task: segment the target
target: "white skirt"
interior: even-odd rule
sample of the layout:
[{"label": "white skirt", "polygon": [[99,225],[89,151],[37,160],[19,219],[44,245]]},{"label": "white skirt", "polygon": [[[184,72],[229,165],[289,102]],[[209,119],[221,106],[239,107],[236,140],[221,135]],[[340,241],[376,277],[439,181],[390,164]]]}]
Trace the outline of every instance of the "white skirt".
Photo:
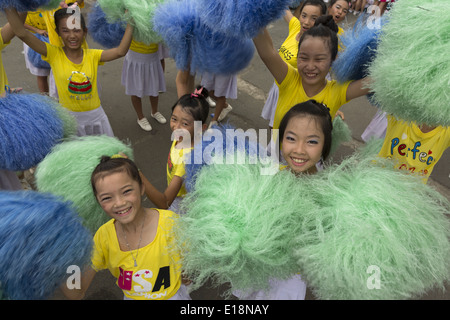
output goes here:
[{"label": "white skirt", "polygon": [[33,65],[30,61],[28,57],[28,52],[30,49],[28,45],[24,43],[23,44],[24,51],[25,63],[26,67],[30,72],[32,75],[39,76],[49,76],[50,74],[50,69],[38,68]]},{"label": "white skirt", "polygon": [[16,172],[13,171],[0,169],[0,190],[14,190],[12,191],[22,190],[22,187],[19,179],[17,176]]},{"label": "white skirt", "polygon": [[202,74],[201,85],[209,91],[214,91],[214,97],[224,97],[228,99],[237,99],[237,75],[219,75],[211,74],[206,72]]},{"label": "white skirt", "polygon": [[268,96],[262,110],[261,117],[269,121],[269,127],[273,127],[274,118],[278,100],[279,93],[279,89],[275,82],[274,82],[268,94]]},{"label": "white skirt", "polygon": [[170,52],[168,48],[162,43],[159,43],[158,46],[158,55],[160,60],[167,58],[170,58]]},{"label": "white skirt", "polygon": [[141,98],[145,96],[158,96],[160,92],[165,92],[166,90],[165,78],[158,52],[147,54],[142,54],[129,50],[124,59],[121,80],[122,85],[125,86],[125,94],[131,96],[137,96]]},{"label": "white skirt", "polygon": [[114,138],[114,134],[110,124],[107,116],[102,107],[101,106],[93,110],[82,112],[76,112],[68,111],[76,118],[77,124],[77,136],[98,135],[106,135]]}]

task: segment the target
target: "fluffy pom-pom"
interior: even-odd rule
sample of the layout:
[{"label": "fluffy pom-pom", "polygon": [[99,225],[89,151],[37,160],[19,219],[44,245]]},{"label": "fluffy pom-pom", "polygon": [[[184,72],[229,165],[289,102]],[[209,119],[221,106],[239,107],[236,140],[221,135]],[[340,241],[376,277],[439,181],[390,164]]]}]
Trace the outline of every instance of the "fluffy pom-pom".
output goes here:
[{"label": "fluffy pom-pom", "polygon": [[208,27],[198,18],[193,31],[192,46],[192,59],[190,67],[190,71],[200,73],[207,72],[215,74],[235,74],[245,68],[250,62],[253,57],[255,50],[254,45],[251,39],[240,37],[232,37],[220,32],[215,32]]},{"label": "fluffy pom-pom", "polygon": [[236,0],[198,0],[199,16],[202,22],[213,30],[224,34],[228,36],[237,38],[242,37],[251,39],[256,36],[261,29],[270,23],[282,17],[292,0],[268,0],[262,1]]},{"label": "fluffy pom-pom", "polygon": [[99,205],[94,197],[90,181],[92,172],[99,163],[101,156],[105,155],[110,156],[123,152],[131,159],[133,159],[133,153],[130,147],[116,138],[105,136],[85,136],[83,137],[76,137],[72,140],[63,142],[55,147],[38,166],[35,173],[36,184],[39,191],[46,192],[61,196],[66,200],[73,202],[76,209],[82,220],[85,227],[94,232],[104,223],[109,219]]},{"label": "fluffy pom-pom", "polygon": [[2,155],[0,162],[0,168],[13,171],[26,170],[36,165],[50,152],[52,147],[60,141],[63,137],[63,123],[59,116],[55,106],[55,101],[48,97],[38,94],[7,94],[5,98],[0,98],[0,152]]},{"label": "fluffy pom-pom", "polygon": [[89,33],[92,37],[94,41],[106,48],[113,48],[119,46],[120,43],[125,31],[124,24],[121,22],[112,22],[112,23],[108,21],[105,14],[101,8],[97,3],[91,9],[88,15],[88,26]]},{"label": "fluffy pom-pom", "polygon": [[386,20],[384,16],[375,20],[372,16],[362,15],[357,21],[352,29],[347,30],[339,39],[344,50],[339,53],[337,58],[332,65],[332,71],[337,81],[342,83],[351,80],[358,80],[364,78],[368,73],[367,68],[368,66],[375,56],[379,35]]},{"label": "fluffy pom-pom", "polygon": [[54,196],[31,191],[20,191],[10,192],[2,191],[0,195],[0,257],[0,285],[3,292],[3,298],[14,300],[26,300],[46,299],[51,297],[67,276],[68,266],[77,266],[81,269],[89,263],[92,249],[92,236],[82,225],[79,218],[70,203],[64,202]]},{"label": "fluffy pom-pom", "polygon": [[450,2],[443,0],[436,1],[426,0],[397,1],[390,12],[389,22],[384,25],[375,57],[369,68],[369,74],[371,78],[370,88],[374,93],[374,99],[379,107],[388,113],[394,114],[398,118],[408,121],[414,121],[420,124],[450,126],[449,86],[450,80],[450,60],[448,54],[450,47],[449,29],[450,25]]},{"label": "fluffy pom-pom", "polygon": [[194,190],[186,195],[181,204],[186,214],[180,216],[175,228],[175,233],[183,254],[183,269],[188,278],[194,280],[193,289],[203,284],[209,278],[216,284],[231,283],[232,289],[241,291],[267,289],[270,279],[286,279],[299,271],[292,254],[294,236],[301,232],[301,224],[297,222],[295,212],[302,209],[311,212],[317,210],[311,198],[292,196],[308,193],[307,189],[301,189],[296,177],[287,170],[273,175],[262,175],[261,171],[267,166],[258,164],[211,164],[202,168],[197,177]]},{"label": "fluffy pom-pom", "polygon": [[41,7],[49,7],[53,6],[56,1],[48,0],[0,0],[0,9],[12,8],[16,8],[19,11],[34,11]]},{"label": "fluffy pom-pom", "polygon": [[154,29],[162,38],[166,46],[169,48],[170,54],[174,59],[178,70],[185,70],[189,69],[191,58],[191,39],[193,34],[194,24],[196,20],[196,8],[193,1],[185,0],[180,1],[169,1],[158,6],[155,10],[153,20]]},{"label": "fluffy pom-pom", "polygon": [[161,38],[158,33],[153,30],[153,16],[156,7],[165,0],[143,0],[139,1],[133,0],[98,0],[97,2],[110,22],[117,22],[124,21],[133,25],[134,26],[133,37],[137,41],[149,44],[152,43],[157,43],[161,42]]},{"label": "fluffy pom-pom", "polygon": [[333,121],[332,138],[331,147],[329,155],[333,155],[334,153],[342,143],[351,141],[352,137],[350,128],[348,126],[340,116],[336,116],[334,120]]},{"label": "fluffy pom-pom", "polygon": [[[450,232],[450,223],[447,216],[450,208],[448,201],[436,191],[421,182],[419,177],[410,175],[399,170],[391,169],[387,160],[376,159],[380,165],[374,165],[374,158],[359,159],[355,156],[310,177],[310,185],[320,209],[314,216],[315,227],[298,235],[299,247],[293,253],[297,257],[302,276],[319,299],[406,299],[415,297],[436,286],[443,286],[449,278],[450,248],[449,236]],[[307,243],[304,237],[320,240]]]},{"label": "fluffy pom-pom", "polygon": [[[37,68],[46,69],[50,69],[50,66],[48,62],[42,60],[42,56],[31,48],[29,48],[27,53],[30,63]],[[34,34],[38,39],[44,42],[48,43],[49,41],[48,37],[38,34]]]}]

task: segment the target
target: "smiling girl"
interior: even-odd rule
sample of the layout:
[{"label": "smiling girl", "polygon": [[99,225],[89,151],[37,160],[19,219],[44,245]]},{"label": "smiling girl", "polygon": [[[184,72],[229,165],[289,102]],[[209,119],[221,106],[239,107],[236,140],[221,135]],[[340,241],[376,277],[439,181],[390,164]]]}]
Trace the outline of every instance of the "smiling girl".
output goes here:
[{"label": "smiling girl", "polygon": [[192,93],[182,95],[172,107],[172,114],[170,120],[170,127],[172,131],[172,143],[168,158],[167,167],[167,187],[164,192],[161,192],[153,186],[149,180],[141,172],[141,177],[146,188],[146,193],[149,199],[159,208],[172,210],[177,213],[181,213],[178,208],[178,204],[187,192],[184,185],[185,167],[184,160],[186,156],[192,149],[194,145],[194,137],[195,121],[201,123],[201,131],[206,130],[207,126],[206,122],[208,117],[209,109],[209,105],[206,99],[208,96],[208,91],[204,88],[200,86]]},{"label": "smiling girl", "polygon": [[83,45],[87,32],[85,21],[78,7],[58,9],[54,15],[56,30],[63,42],[64,46],[60,47],[41,41],[25,28],[16,10],[12,8],[5,10],[7,18],[16,35],[32,49],[42,55],[43,60],[49,63],[53,72],[57,88],[59,100],[63,107],[67,108],[78,121],[78,136],[103,134],[114,136],[113,132],[106,114],[102,108],[97,86],[98,66],[102,64],[125,56],[131,43],[133,28],[128,24],[119,47],[106,50],[84,49]]},{"label": "smiling girl", "polygon": [[266,29],[253,39],[260,57],[274,77],[279,88],[279,96],[274,118],[273,128],[278,130],[282,118],[290,108],[298,103],[313,99],[326,105],[330,110],[331,117],[334,118],[339,108],[350,100],[367,94],[369,90],[365,89],[365,82],[369,80],[365,78],[359,80],[340,83],[334,80],[328,81],[326,77],[338,52],[338,41],[337,34],[338,28],[331,16],[321,16],[315,21],[315,26],[304,33],[299,40],[297,63],[297,69],[285,62],[274,48],[269,34]]},{"label": "smiling girl", "polygon": [[[298,45],[300,37],[306,31],[313,27],[317,18],[325,14],[327,9],[325,3],[321,0],[307,0],[302,2],[293,15],[289,9],[285,11],[284,19],[288,24],[289,28],[289,32],[287,37],[280,47],[279,52],[280,57],[287,63],[297,68]],[[273,128],[274,116],[279,94],[277,84],[274,82],[269,92],[261,114],[262,118],[269,120],[269,127]]]},{"label": "smiling girl", "polygon": [[166,210],[152,209],[143,207],[141,198],[145,193],[145,188],[140,178],[138,169],[134,162],[120,155],[104,156],[91,175],[91,183],[94,195],[104,211],[111,219],[98,229],[94,237],[94,248],[90,266],[83,273],[80,289],[70,289],[65,286],[61,288],[64,294],[71,299],[79,299],[83,298],[97,271],[104,269],[109,269],[111,273],[117,280],[116,284],[123,290],[125,300],[191,300],[182,283],[178,254],[169,250],[172,245],[173,238],[171,230],[174,222],[174,213]]}]

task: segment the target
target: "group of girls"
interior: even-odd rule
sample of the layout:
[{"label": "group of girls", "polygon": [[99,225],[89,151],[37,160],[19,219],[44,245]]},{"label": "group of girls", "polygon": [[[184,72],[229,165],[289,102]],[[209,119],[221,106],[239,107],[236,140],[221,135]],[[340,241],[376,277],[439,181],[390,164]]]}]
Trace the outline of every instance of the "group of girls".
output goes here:
[{"label": "group of girls", "polygon": [[[194,91],[188,71],[177,75],[178,101],[173,105],[170,120],[173,141],[167,165],[167,189],[163,192],[158,191],[137,167],[135,163],[122,154],[102,158],[92,174],[91,182],[94,195],[100,205],[111,220],[98,229],[94,237],[94,250],[91,266],[84,272],[80,289],[62,288],[68,298],[83,298],[97,271],[108,268],[117,279],[117,285],[123,290],[125,299],[190,299],[186,286],[190,280],[183,279],[179,253],[167,251],[174,240],[171,231],[175,213],[180,213],[176,204],[186,193],[183,180],[185,169],[181,159],[194,148],[194,123],[199,120],[202,124],[202,130],[206,130],[210,106],[207,101],[209,94],[207,85],[197,87]],[[327,159],[331,146],[332,121],[341,106],[354,98],[361,97],[369,92],[365,87],[366,79],[341,83],[328,79],[332,62],[336,59],[339,49],[338,35],[340,30],[337,24],[344,19],[350,4],[343,0],[330,1],[328,9],[321,0],[305,0],[295,13],[286,12],[285,19],[289,25],[289,35],[279,51],[274,48],[268,31],[264,29],[254,40],[257,52],[275,80],[265,114],[272,128],[279,129],[280,152],[287,164],[279,170],[288,170],[297,175],[316,173],[319,161]],[[97,68],[99,64],[125,56],[132,41],[132,27],[128,25],[119,47],[107,50],[82,49],[82,44],[87,31],[82,19],[80,29],[67,28],[68,13],[64,11],[55,14],[56,29],[64,44],[60,47],[40,41],[26,30],[19,15],[14,9],[6,10],[8,20],[15,34],[31,48],[41,54],[51,65],[55,78],[61,103],[76,114],[88,115],[89,121],[77,117],[85,133],[94,111],[101,124],[98,134],[113,134],[101,106],[97,86]],[[306,286],[299,275],[285,282],[273,280],[270,291],[240,296],[249,299],[305,299]],[[68,92],[63,80],[71,77],[74,69],[90,83],[89,99]],[[131,96],[139,120],[144,119],[139,99],[145,95],[155,96],[156,92],[145,92],[141,91],[126,92]],[[216,98],[216,113],[212,121],[217,121],[221,111],[226,108],[225,104],[219,104],[221,95],[213,88],[210,94]],[[131,62],[124,62],[124,70],[137,61],[139,55],[149,51],[137,49],[128,56]],[[148,196],[158,209],[144,208],[142,201],[144,195]],[[131,84],[131,77],[124,72],[123,83]],[[152,114],[156,116],[156,110],[152,105]],[[157,49],[153,47],[150,51],[154,55]],[[159,55],[153,59],[159,64]],[[191,141],[184,141],[185,137],[190,137]],[[156,89],[163,91],[163,86]]]}]

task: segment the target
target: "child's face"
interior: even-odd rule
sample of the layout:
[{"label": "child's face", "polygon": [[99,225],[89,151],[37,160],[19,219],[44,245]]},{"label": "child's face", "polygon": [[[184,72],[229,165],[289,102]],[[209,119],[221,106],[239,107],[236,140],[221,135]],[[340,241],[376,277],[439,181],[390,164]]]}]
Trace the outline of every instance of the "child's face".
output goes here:
[{"label": "child's face", "polygon": [[295,116],[288,122],[282,141],[282,148],[281,153],[291,169],[294,173],[312,173],[316,172],[316,163],[320,160],[325,141],[325,137],[315,118],[308,116]]},{"label": "child's face", "polygon": [[142,209],[141,202],[141,198],[145,191],[143,187],[141,187],[137,181],[133,180],[131,176],[125,171],[116,172],[99,178],[95,183],[97,193],[96,197],[98,202],[107,215],[121,223],[126,224],[132,222]]},{"label": "child's face", "polygon": [[309,5],[305,5],[305,6],[300,14],[299,19],[301,25],[301,29],[300,33],[302,34],[308,30],[309,29],[313,27],[316,20],[321,14],[321,10],[319,6]]},{"label": "child's face", "polygon": [[187,147],[190,146],[191,142],[194,138],[194,119],[192,115],[187,112],[178,104],[174,109],[171,116],[170,123],[170,127],[173,133],[173,136],[180,144],[183,140],[183,138],[188,138],[187,133],[191,136],[189,141],[184,142],[187,143]]},{"label": "child's face", "polygon": [[58,33],[62,40],[64,44],[64,46],[70,49],[77,49],[81,48],[85,35],[85,31],[79,28],[75,28],[74,25],[68,25],[68,21],[72,21],[73,19],[69,20],[70,17],[62,18],[58,26]]},{"label": "child's face", "polygon": [[332,16],[336,24],[342,21],[345,17],[348,12],[349,8],[348,2],[344,0],[339,0],[328,10],[328,14]]},{"label": "child's face", "polygon": [[311,86],[319,84],[322,84],[331,66],[331,54],[327,41],[320,37],[307,36],[302,42],[300,46],[297,61],[298,72],[302,78],[302,83]]}]

